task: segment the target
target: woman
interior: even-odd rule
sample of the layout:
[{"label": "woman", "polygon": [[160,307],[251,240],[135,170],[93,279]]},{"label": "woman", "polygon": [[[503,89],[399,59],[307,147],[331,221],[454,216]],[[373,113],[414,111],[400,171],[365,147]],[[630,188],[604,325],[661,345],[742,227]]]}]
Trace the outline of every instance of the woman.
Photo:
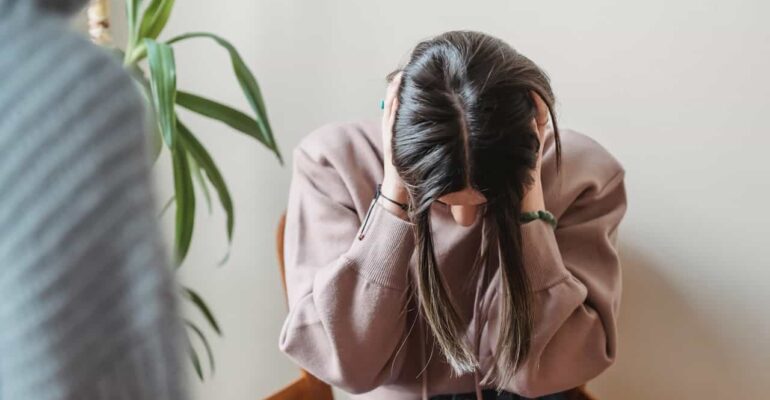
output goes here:
[{"label": "woman", "polygon": [[475,399],[564,398],[560,393],[588,382],[613,363],[616,353],[616,324],[621,288],[619,259],[615,248],[617,228],[626,210],[623,166],[597,142],[576,131],[558,131],[553,113],[554,98],[547,77],[534,63],[498,39],[476,32],[453,30],[416,45],[406,66],[390,74],[381,125],[365,122],[330,123],[310,134],[294,149],[294,168],[286,220],[285,253],[289,311],[280,338],[280,349],[303,368],[323,380],[354,394],[353,399]]}]

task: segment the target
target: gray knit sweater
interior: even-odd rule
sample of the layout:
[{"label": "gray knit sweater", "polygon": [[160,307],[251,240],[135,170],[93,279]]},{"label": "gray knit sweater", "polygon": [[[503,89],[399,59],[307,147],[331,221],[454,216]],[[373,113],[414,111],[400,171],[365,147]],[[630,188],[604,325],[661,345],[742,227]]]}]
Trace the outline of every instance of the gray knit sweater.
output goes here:
[{"label": "gray knit sweater", "polygon": [[62,13],[74,10],[83,0],[0,0],[0,400],[86,399],[186,399],[182,370],[183,330],[176,312],[176,292],[155,218],[144,129],[144,107],[138,92],[118,61],[69,29]]}]

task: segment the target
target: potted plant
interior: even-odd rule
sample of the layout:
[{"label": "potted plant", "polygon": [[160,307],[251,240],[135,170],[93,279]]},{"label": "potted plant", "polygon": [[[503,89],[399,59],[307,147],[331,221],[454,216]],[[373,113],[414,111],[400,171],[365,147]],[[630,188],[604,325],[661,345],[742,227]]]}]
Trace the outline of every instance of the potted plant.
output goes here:
[{"label": "potted plant", "polygon": [[[226,215],[225,234],[231,244],[235,219],[233,202],[224,178],[211,155],[205,147],[179,118],[176,111],[180,107],[222,122],[236,131],[254,138],[272,152],[282,165],[281,154],[273,136],[263,98],[256,79],[233,45],[222,37],[206,32],[187,33],[163,40],[159,38],[173,10],[175,0],[149,0],[143,5],[141,0],[125,0],[127,24],[127,42],[123,48],[115,46],[109,35],[109,0],[92,0],[88,10],[90,34],[94,42],[110,47],[121,56],[125,67],[137,81],[153,113],[155,123],[152,132],[153,156],[156,161],[164,147],[170,152],[174,185],[174,195],[162,210],[175,205],[174,256],[177,267],[184,261],[189,249],[195,225],[196,184],[210,203],[210,187],[215,192]],[[190,40],[212,40],[223,48],[230,59],[234,73],[250,108],[248,113],[199,95],[180,90],[176,87],[176,71],[174,48]],[[184,295],[201,313],[215,334],[221,335],[221,329],[214,315],[202,297],[189,287],[183,287]],[[210,363],[210,370],[214,371],[214,358],[205,332],[189,319],[185,319],[189,335],[198,337],[203,345]],[[199,355],[190,343],[190,357],[199,378],[204,377]]]}]

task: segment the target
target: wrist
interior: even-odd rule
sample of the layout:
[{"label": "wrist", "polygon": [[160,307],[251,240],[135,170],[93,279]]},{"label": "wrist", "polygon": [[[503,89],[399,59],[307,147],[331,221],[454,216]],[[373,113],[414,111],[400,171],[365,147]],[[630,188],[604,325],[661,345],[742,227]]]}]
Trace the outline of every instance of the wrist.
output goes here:
[{"label": "wrist", "polygon": [[377,202],[390,213],[408,222],[409,217],[407,212],[397,205],[387,200],[381,196],[381,197],[377,199]]},{"label": "wrist", "polygon": [[522,212],[531,212],[545,209],[544,197],[543,193],[542,184],[540,179],[536,179],[530,190],[526,193],[522,200]]},{"label": "wrist", "polygon": [[555,229],[557,225],[557,221],[554,215],[550,212],[546,210],[537,210],[539,211],[526,212],[522,212],[520,216],[520,223],[524,224],[528,223],[536,219],[540,219],[548,223]]},{"label": "wrist", "polygon": [[400,203],[404,203],[404,204],[408,202],[408,193],[406,189],[403,184],[399,180],[391,178],[390,176],[386,176],[383,180],[381,186],[381,193],[388,198]]}]

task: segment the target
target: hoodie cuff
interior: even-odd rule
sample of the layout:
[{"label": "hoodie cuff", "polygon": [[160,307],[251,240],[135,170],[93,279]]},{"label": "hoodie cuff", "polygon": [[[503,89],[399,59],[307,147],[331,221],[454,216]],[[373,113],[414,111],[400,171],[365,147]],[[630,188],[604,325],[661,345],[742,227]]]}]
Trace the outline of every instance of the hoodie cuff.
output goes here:
[{"label": "hoodie cuff", "polygon": [[379,202],[375,199],[371,204],[351,247],[345,255],[364,278],[373,283],[399,290],[405,290],[407,286],[408,265],[414,251],[415,245],[413,233],[414,224],[399,217],[389,211]]},{"label": "hoodie cuff", "polygon": [[547,222],[541,219],[536,219],[529,222],[521,224],[522,242],[522,251],[524,262],[524,266],[527,271],[533,291],[546,289],[571,275],[565,265],[558,245],[553,227]]}]

